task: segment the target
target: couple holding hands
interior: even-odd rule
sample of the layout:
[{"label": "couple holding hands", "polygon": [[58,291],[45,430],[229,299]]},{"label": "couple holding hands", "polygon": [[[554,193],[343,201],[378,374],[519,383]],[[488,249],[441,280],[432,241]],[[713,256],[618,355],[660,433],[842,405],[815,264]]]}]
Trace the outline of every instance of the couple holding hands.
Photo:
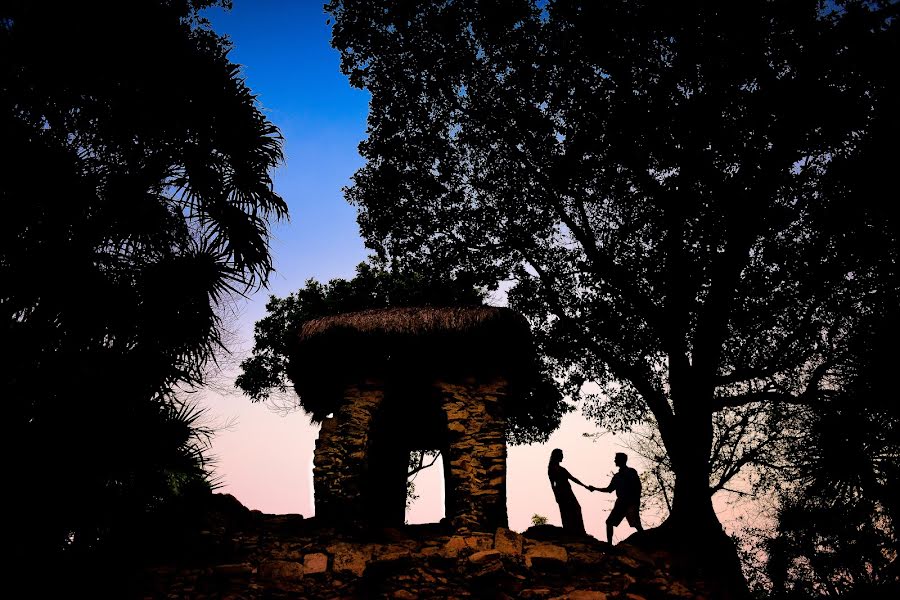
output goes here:
[{"label": "couple holding hands", "polygon": [[613,529],[624,519],[638,531],[643,531],[639,515],[641,488],[640,479],[635,469],[627,466],[627,455],[621,452],[615,454],[615,463],[620,469],[614,474],[609,485],[602,488],[586,485],[573,476],[560,464],[563,459],[563,451],[557,448],[552,451],[548,468],[548,475],[555,498],[559,506],[563,529],[568,532],[578,534],[585,534],[581,508],[569,483],[569,479],[591,491],[616,492],[617,498],[614,507],[606,521],[607,541],[612,544]]}]

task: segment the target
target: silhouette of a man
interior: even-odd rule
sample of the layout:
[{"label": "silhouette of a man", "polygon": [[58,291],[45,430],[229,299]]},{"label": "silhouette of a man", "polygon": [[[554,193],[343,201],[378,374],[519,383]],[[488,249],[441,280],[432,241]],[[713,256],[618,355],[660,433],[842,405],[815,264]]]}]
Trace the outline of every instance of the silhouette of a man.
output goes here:
[{"label": "silhouette of a man", "polygon": [[617,499],[611,512],[606,521],[608,543],[612,543],[613,529],[620,524],[623,519],[627,519],[628,524],[638,531],[644,531],[640,521],[639,510],[641,491],[641,482],[636,470],[627,466],[627,455],[620,452],[615,455],[615,464],[619,467],[619,471],[615,474],[607,487],[599,488],[589,487],[593,491],[611,492],[616,491]]}]

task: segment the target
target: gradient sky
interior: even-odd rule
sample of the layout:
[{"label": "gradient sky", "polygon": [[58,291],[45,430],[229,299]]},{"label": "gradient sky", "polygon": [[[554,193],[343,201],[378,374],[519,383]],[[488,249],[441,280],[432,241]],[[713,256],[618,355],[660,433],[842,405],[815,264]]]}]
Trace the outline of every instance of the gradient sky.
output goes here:
[{"label": "gradient sky", "polygon": [[[339,54],[330,47],[330,30],[320,1],[235,0],[232,12],[214,9],[205,12],[217,32],[227,34],[234,43],[231,60],[242,65],[243,74],[270,119],[280,128],[285,140],[286,164],[275,172],[275,188],[290,206],[291,222],[276,226],[272,246],[276,269],[268,290],[261,291],[240,306],[232,349],[237,362],[252,348],[253,323],[264,315],[268,295],[284,296],[301,287],[310,277],[324,281],[336,277],[352,278],[355,266],[368,255],[358,232],[355,210],[344,201],[341,190],[362,162],[356,147],[365,136],[368,93],[351,88],[339,69]],[[318,431],[301,411],[282,415],[235,392],[208,391],[203,394],[211,425],[222,428],[213,441],[212,453],[217,459],[216,471],[222,482],[221,492],[232,494],[246,506],[269,513],[313,514],[312,487],[312,454]],[[621,436],[603,435],[598,442],[581,434],[598,430],[577,413],[568,415],[547,444],[509,448],[508,464],[508,508],[511,528],[523,532],[536,512],[547,517],[552,524],[560,525],[560,516],[545,474],[551,449],[562,448],[566,456],[562,464],[584,483],[606,486],[615,469],[612,456],[623,449]],[[437,465],[422,473],[415,482],[421,496],[408,515],[409,522],[434,522],[443,515],[440,475]],[[605,539],[603,523],[615,500],[611,494],[593,493],[573,485],[582,506],[587,533]],[[231,389],[235,372],[228,370],[217,388]],[[617,541],[633,532],[625,523],[615,530]],[[655,525],[659,518],[644,513],[645,525]],[[642,470],[635,456],[630,464]]]}]

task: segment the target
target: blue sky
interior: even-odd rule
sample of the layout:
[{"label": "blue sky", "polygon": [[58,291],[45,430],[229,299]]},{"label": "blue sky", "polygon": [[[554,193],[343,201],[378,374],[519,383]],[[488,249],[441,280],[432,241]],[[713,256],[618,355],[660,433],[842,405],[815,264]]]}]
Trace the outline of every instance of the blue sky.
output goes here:
[{"label": "blue sky", "polygon": [[[330,47],[330,30],[320,1],[236,0],[233,10],[210,9],[205,12],[217,32],[227,34],[235,44],[229,58],[242,66],[242,72],[266,114],[280,129],[285,139],[286,164],[275,173],[276,189],[289,204],[292,222],[276,227],[273,243],[277,272],[270,285],[272,293],[283,295],[297,288],[309,277],[327,279],[336,276],[352,276],[354,266],[366,257],[366,252],[358,235],[354,209],[343,200],[341,189],[362,162],[355,148],[364,137],[368,93],[351,88],[339,68],[339,54]],[[258,308],[254,305],[249,309],[258,317]]]},{"label": "blue sky", "polygon": [[[355,209],[346,203],[341,192],[362,162],[356,148],[365,136],[368,93],[351,88],[339,68],[339,53],[330,47],[330,31],[320,0],[235,0],[232,12],[212,8],[205,13],[217,32],[227,34],[235,44],[230,59],[243,66],[243,75],[268,116],[284,134],[286,162],[275,174],[275,189],[288,203],[292,220],[275,228],[272,247],[276,269],[268,290],[261,291],[240,306],[232,349],[238,362],[251,348],[253,323],[264,315],[268,294],[283,296],[301,287],[309,277],[325,281],[335,277],[352,277],[356,265],[368,255],[357,229]],[[217,388],[203,394],[211,425],[220,429],[212,444],[223,492],[233,494],[248,507],[270,513],[312,514],[312,454],[318,431],[303,413],[280,414],[229,389],[236,372],[227,370]],[[559,513],[547,480],[546,467],[552,448],[564,448],[566,468],[585,483],[606,485],[614,470],[613,454],[623,449],[621,439],[606,435],[597,442],[581,435],[597,429],[577,413],[571,413],[547,444],[509,448],[507,483],[510,526],[520,532],[530,525],[531,514],[539,513],[559,526]],[[443,514],[439,470],[432,468],[422,473],[416,483],[421,496],[408,517],[415,522],[437,521]],[[615,499],[610,494],[590,493],[576,486],[588,532],[605,539],[603,522]],[[627,528],[618,528],[617,539],[632,532]],[[644,516],[646,525],[654,525],[652,516]]]}]

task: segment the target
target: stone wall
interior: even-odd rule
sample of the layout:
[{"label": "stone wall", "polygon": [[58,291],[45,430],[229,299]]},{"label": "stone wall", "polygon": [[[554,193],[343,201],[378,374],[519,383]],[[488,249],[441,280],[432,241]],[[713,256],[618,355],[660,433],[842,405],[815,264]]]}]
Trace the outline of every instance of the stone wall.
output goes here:
[{"label": "stone wall", "polygon": [[447,417],[447,426],[450,438],[445,476],[449,480],[447,516],[456,530],[489,529],[507,526],[506,497],[506,458],[505,421],[502,408],[506,395],[506,383],[502,379],[486,383],[471,381],[460,383],[440,382],[436,384],[441,396],[442,407]]},{"label": "stone wall", "polygon": [[[446,517],[457,530],[491,529],[507,525],[505,420],[503,413],[507,385],[504,380],[481,381],[470,379],[456,382],[441,381],[424,383],[421,388],[405,392],[411,397],[387,398],[383,382],[372,380],[346,387],[343,401],[334,414],[323,422],[314,454],[314,492],[317,517],[323,522],[348,525],[371,524],[402,524],[404,514],[406,459],[410,450],[439,449],[444,455]],[[421,448],[403,444],[404,435],[411,435],[410,427],[436,427],[434,423],[408,423],[405,430],[396,424],[397,416],[386,419],[380,415],[386,402],[429,402],[433,400],[439,404],[441,435],[435,437],[441,440],[436,448]],[[380,443],[377,459],[374,448]]]},{"label": "stone wall", "polygon": [[344,395],[344,401],[333,416],[324,420],[315,447],[313,476],[316,514],[323,521],[357,523],[363,522],[367,519],[365,503],[361,501],[366,493],[362,476],[368,465],[369,435],[373,419],[383,400],[383,384],[378,381],[368,381],[360,384],[347,386]]}]

